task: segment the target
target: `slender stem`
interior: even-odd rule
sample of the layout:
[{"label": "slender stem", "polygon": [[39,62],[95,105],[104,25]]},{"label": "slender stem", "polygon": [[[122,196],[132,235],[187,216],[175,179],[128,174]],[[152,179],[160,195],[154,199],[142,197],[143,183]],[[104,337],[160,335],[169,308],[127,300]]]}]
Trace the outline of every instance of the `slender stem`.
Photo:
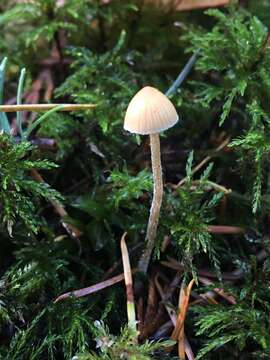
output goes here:
[{"label": "slender stem", "polygon": [[153,198],[151,206],[146,236],[147,244],[146,248],[140,260],[139,265],[139,271],[146,273],[147,271],[151,256],[155,243],[155,241],[159,219],[160,210],[162,202],[163,192],[162,169],[161,163],[160,146],[159,134],[150,134],[151,159],[152,163],[153,180],[154,184]]}]

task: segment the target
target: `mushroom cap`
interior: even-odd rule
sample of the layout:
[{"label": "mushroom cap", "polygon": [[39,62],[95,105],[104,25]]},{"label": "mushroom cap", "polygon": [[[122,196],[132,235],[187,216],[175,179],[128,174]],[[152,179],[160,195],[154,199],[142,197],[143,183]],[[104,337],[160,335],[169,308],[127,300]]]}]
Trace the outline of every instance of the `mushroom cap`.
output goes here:
[{"label": "mushroom cap", "polygon": [[161,92],[155,88],[148,86],[146,86],[136,93],[129,104],[126,113],[124,123],[124,129],[130,132],[143,135],[159,133],[175,125],[179,118],[174,106],[170,100]]}]

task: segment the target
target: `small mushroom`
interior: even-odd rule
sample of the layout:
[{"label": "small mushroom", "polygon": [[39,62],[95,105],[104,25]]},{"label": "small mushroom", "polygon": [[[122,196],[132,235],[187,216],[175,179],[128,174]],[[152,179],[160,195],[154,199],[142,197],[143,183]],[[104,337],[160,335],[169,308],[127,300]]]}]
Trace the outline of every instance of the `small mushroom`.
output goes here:
[{"label": "small mushroom", "polygon": [[162,93],[158,90],[150,86],[146,86],[139,91],[132,99],[127,109],[124,122],[124,129],[132,133],[143,135],[149,135],[150,137],[151,156],[153,177],[154,186],[154,190],[146,236],[147,244],[146,248],[139,262],[139,271],[146,273],[154,246],[162,201],[163,192],[162,169],[161,162],[159,133],[168,129],[176,124],[178,120],[178,115],[172,102]]}]

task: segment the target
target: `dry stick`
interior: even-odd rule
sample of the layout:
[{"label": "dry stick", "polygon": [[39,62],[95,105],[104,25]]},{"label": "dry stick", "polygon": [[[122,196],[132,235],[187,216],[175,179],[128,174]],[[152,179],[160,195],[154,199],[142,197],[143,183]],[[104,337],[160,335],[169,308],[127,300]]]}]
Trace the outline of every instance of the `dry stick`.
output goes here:
[{"label": "dry stick", "polygon": [[208,227],[208,231],[209,233],[218,234],[243,234],[245,233],[245,229],[240,227],[235,226],[217,225],[209,225]]},{"label": "dry stick", "polygon": [[[171,260],[169,261],[161,261],[160,264],[171,269],[179,271],[179,270],[183,271],[184,270],[184,266],[179,263],[175,260],[175,262],[170,261],[175,259],[173,259],[168,257]],[[233,281],[238,281],[242,276],[237,269],[236,271],[229,273],[222,273],[222,280]],[[200,275],[204,277],[216,279],[218,276],[217,274],[206,270],[198,270],[198,275]]]},{"label": "dry stick", "polygon": [[[125,240],[127,233],[125,232],[122,237],[120,242],[122,258],[124,273],[124,278],[126,287],[127,307],[127,312],[128,322],[129,326],[135,330],[136,330],[136,315],[134,301],[133,287],[132,274],[129,257],[128,251]],[[137,343],[137,338],[136,341]]]},{"label": "dry stick", "polygon": [[179,357],[181,360],[185,360],[185,347],[184,324],[188,308],[189,300],[192,287],[195,281],[196,280],[192,279],[187,288],[186,286],[182,284],[180,292],[179,301],[179,306],[180,310],[175,328],[171,336],[172,339],[178,341],[178,347]]},{"label": "dry stick", "polygon": [[[232,191],[231,189],[227,189],[227,188],[214,182],[207,180],[205,182],[206,187],[208,186],[214,189],[219,192],[222,192],[227,195],[231,193]],[[192,180],[192,185],[196,186],[200,184],[201,183],[200,180],[194,180],[193,182]]]},{"label": "dry stick", "polygon": [[[71,235],[77,240],[79,248],[81,249],[79,238],[81,234],[81,231],[74,226],[65,222],[63,219],[68,216],[68,214],[63,206],[58,203],[54,201],[50,201],[55,210],[60,216],[62,220],[62,224],[69,234]],[[39,182],[44,182],[44,181],[43,177],[39,174],[39,172],[33,169],[32,171],[31,169],[31,174],[34,179]]]},{"label": "dry stick", "polygon": [[205,302],[211,305],[217,305],[220,303],[216,300],[217,294],[217,293],[213,291],[207,291],[207,292],[202,294],[198,294],[194,292],[192,292],[192,296],[197,299],[190,303],[190,305],[195,305],[199,304],[203,302]]},{"label": "dry stick", "polygon": [[[214,288],[213,290],[214,292],[222,297],[227,300],[230,304],[235,305],[237,302],[233,295],[227,293],[222,289],[218,288]],[[201,283],[205,285],[210,285],[214,283],[210,280],[201,276],[198,277],[198,278]],[[207,295],[206,293],[205,295]]]},{"label": "dry stick", "polygon": [[151,340],[158,340],[162,338],[165,338],[170,331],[171,333],[172,327],[173,329],[173,325],[171,321],[172,320],[169,320],[161,326],[160,327],[151,337]]},{"label": "dry stick", "polygon": [[[192,169],[192,175],[196,173],[198,171],[206,164],[211,160],[214,154],[210,155],[209,155],[202,160],[199,164]],[[223,141],[214,151],[214,153],[215,153],[221,150],[227,146],[230,140],[229,136],[228,138]],[[173,188],[177,188],[184,184],[187,180],[189,178],[185,177],[175,185],[174,186]]]},{"label": "dry stick", "polygon": [[57,297],[54,301],[54,303],[58,302],[67,298],[71,296],[75,296],[77,298],[85,296],[99,291],[113,285],[118,283],[124,280],[124,273],[121,274],[116,276],[112,278],[107,280],[88,287],[77,290],[71,291],[63,294]]},{"label": "dry stick", "polygon": [[211,305],[217,305],[220,303],[216,300],[215,299],[216,293],[210,291],[208,292],[203,294],[199,294],[199,295],[194,292],[192,292],[192,296],[198,299],[190,303],[190,305],[194,305],[199,304],[203,301],[209,303]]},{"label": "dry stick", "polygon": [[[207,293],[200,297],[208,296],[212,297],[213,296],[213,292],[219,295],[232,304],[236,304],[236,300],[231,294],[227,294],[224,290],[219,288],[216,288],[211,291]],[[164,261],[161,262],[162,265],[180,271],[178,270],[183,270],[183,266],[179,262],[172,258],[169,258],[170,262]],[[200,282],[206,285],[210,285],[214,283],[213,282],[207,278],[203,276],[199,276],[198,278]],[[238,275],[232,280],[237,280],[239,279],[239,275]],[[198,273],[200,275],[203,273],[199,270]]]},{"label": "dry stick", "polygon": [[95,108],[98,105],[94,104],[22,104],[18,105],[1,105],[0,108],[0,112],[10,112],[25,111],[42,112],[50,110],[62,105],[62,108],[58,110],[61,111],[70,111],[83,110],[87,110]]},{"label": "dry stick", "polygon": [[[31,139],[29,142],[34,145],[42,149],[50,149],[54,150],[56,146],[56,142],[54,139],[48,138],[34,138],[36,139]],[[21,142],[21,138],[17,136],[13,138],[16,144],[17,143]]]},{"label": "dry stick", "polygon": [[[162,288],[158,281],[158,274],[155,278],[155,284],[166,309],[169,316],[174,327],[177,325],[177,316],[175,311],[172,306],[168,305],[168,301],[169,295],[168,297],[168,292],[165,293]],[[185,342],[185,352],[188,358],[188,360],[194,360],[195,358],[192,349],[186,336],[184,336]],[[169,293],[170,295],[176,284],[180,281],[179,275],[178,273],[171,284],[172,288],[173,289],[170,289]],[[171,347],[167,350],[170,352]]]},{"label": "dry stick", "polygon": [[146,309],[143,323],[144,325],[140,334],[140,339],[142,340],[146,339],[162,325],[164,317],[164,307],[161,302],[159,304],[158,301],[158,295],[156,289],[156,288],[153,276],[149,279],[148,296],[147,301],[147,305]]},{"label": "dry stick", "polygon": [[176,10],[180,11],[191,10],[195,9],[213,7],[224,6],[228,4],[229,4],[230,0],[183,0],[179,2],[181,3],[177,5],[176,6]]},{"label": "dry stick", "polygon": [[154,187],[153,194],[153,198],[151,206],[149,220],[148,222],[146,238],[147,242],[147,246],[139,262],[139,271],[146,273],[153,249],[154,248],[157,229],[159,218],[160,210],[162,202],[163,191],[162,170],[161,164],[160,147],[160,143],[159,134],[150,134],[151,157],[153,177]]},{"label": "dry stick", "polygon": [[[223,273],[222,275],[222,279],[230,281],[237,281],[241,279],[245,274],[243,270],[244,269],[237,269],[232,272],[228,273]],[[183,271],[184,268],[183,265],[173,258],[167,256],[168,261],[161,261],[160,264],[178,271]],[[198,270],[198,274],[204,277],[218,278],[217,274],[204,270]],[[262,250],[256,254],[257,262],[261,262],[269,256],[267,252],[264,250]]]},{"label": "dry stick", "polygon": [[[198,295],[205,300],[217,304],[214,298],[214,295],[218,295],[222,297],[230,303],[234,305],[237,303],[235,298],[230,294],[226,293],[223,289],[217,288],[204,294]],[[214,283],[207,278],[209,277],[216,278],[217,276],[216,274],[203,270],[199,270],[198,273],[200,275],[198,278],[200,282],[206,285],[210,285]],[[222,274],[222,279],[230,281],[236,281],[240,279],[243,275],[243,270],[236,270],[231,273],[226,273]],[[179,262],[172,258],[169,258],[170,261],[161,261],[161,265],[177,270],[183,270],[183,266]],[[265,259],[267,256],[267,254],[264,250],[259,253],[258,252],[257,256],[258,261]],[[200,300],[198,300],[192,303],[195,304]]]},{"label": "dry stick", "polygon": [[152,277],[149,280],[148,292],[147,305],[147,306],[144,319],[144,323],[148,324],[147,325],[148,327],[149,323],[153,322],[154,318],[156,314],[157,302],[157,295],[154,280]]},{"label": "dry stick", "polygon": [[[174,309],[173,310],[173,306],[169,306],[168,295],[166,291],[163,291],[161,284],[159,282],[158,277],[159,279],[159,274],[157,274],[154,279],[155,284],[162,301],[167,312],[174,326],[176,325],[177,320],[177,316]],[[174,280],[178,283],[179,279],[179,274],[177,274]]]}]

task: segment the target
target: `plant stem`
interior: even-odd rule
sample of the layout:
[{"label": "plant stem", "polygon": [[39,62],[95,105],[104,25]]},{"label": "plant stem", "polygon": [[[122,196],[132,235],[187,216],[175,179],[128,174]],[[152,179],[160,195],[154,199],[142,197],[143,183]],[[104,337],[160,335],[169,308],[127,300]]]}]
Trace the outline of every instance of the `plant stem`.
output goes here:
[{"label": "plant stem", "polygon": [[146,248],[140,260],[138,268],[142,273],[146,273],[147,271],[153,249],[154,247],[158,224],[161,205],[162,204],[163,190],[162,171],[160,149],[160,143],[159,134],[150,134],[151,159],[152,163],[153,180],[154,184],[153,196],[147,230],[146,239],[147,243]]}]

